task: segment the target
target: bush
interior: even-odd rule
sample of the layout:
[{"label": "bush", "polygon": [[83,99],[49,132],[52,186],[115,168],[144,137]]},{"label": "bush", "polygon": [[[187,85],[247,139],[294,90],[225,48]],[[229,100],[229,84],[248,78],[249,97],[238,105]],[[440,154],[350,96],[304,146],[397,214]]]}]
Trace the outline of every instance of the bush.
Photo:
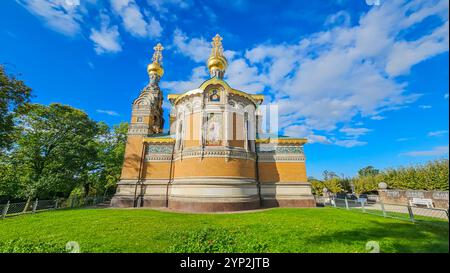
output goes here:
[{"label": "bush", "polygon": [[449,191],[449,159],[442,159],[440,160],[434,160],[422,165],[407,167],[401,167],[397,169],[388,169],[381,174],[381,180],[387,183],[389,188],[402,189],[427,190],[434,190]]}]

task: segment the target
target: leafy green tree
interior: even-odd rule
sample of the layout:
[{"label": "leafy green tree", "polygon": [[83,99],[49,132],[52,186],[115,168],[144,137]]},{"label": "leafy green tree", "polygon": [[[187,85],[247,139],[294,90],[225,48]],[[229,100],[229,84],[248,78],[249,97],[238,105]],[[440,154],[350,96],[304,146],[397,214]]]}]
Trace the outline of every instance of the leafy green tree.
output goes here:
[{"label": "leafy green tree", "polygon": [[353,182],[355,193],[360,194],[365,193],[369,193],[374,192],[378,190],[378,185],[381,181],[382,183],[382,178],[380,175],[376,175],[372,176],[373,175],[370,175],[366,176],[360,176],[353,178],[352,182]]},{"label": "leafy green tree", "polygon": [[374,167],[369,165],[369,166],[362,168],[358,171],[358,175],[362,177],[369,176],[374,176],[379,174],[380,172],[379,170],[374,168]]},{"label": "leafy green tree", "polygon": [[334,193],[339,193],[344,191],[344,189],[342,186],[341,179],[338,177],[334,177],[325,181],[324,182],[325,187],[331,192]]},{"label": "leafy green tree", "polygon": [[313,194],[316,195],[322,195],[323,191],[323,189],[325,186],[325,184],[321,181],[312,177],[308,177],[308,181],[311,185],[311,189]]},{"label": "leafy green tree", "polygon": [[[111,131],[106,124],[100,123],[101,132],[96,139],[96,145],[98,156],[97,164],[90,174],[88,179],[89,185],[94,193],[98,194],[102,194],[106,192],[111,192],[116,187],[116,183],[119,181],[124,158],[125,147],[127,138],[128,124],[129,123],[123,122],[121,124],[115,125]],[[90,190],[85,186],[84,191],[86,195]]]},{"label": "leafy green tree", "polygon": [[21,172],[19,181],[23,190],[21,194],[29,200],[34,197],[51,197],[55,195],[66,195],[84,179],[91,169],[91,162],[95,162],[97,156],[94,139],[97,134],[98,128],[96,122],[90,119],[86,113],[66,105],[54,104],[47,106],[36,104],[30,104],[27,108],[27,114],[20,117],[18,123],[21,133],[17,141],[17,147],[11,155],[15,160],[15,168]]},{"label": "leafy green tree", "polygon": [[338,176],[335,172],[326,170],[324,171],[323,172],[323,180],[325,180],[325,181],[330,179],[337,178]]},{"label": "leafy green tree", "polygon": [[13,76],[7,75],[4,66],[0,64],[0,150],[7,148],[13,143],[15,133],[14,118],[22,110],[24,105],[28,102],[31,95],[31,89],[22,81],[17,79]]},{"label": "leafy green tree", "polygon": [[14,164],[14,159],[8,154],[4,153],[0,153],[0,203],[4,202],[13,198],[13,199],[17,197],[20,190],[20,187],[18,182],[20,172],[15,168],[16,164]]}]

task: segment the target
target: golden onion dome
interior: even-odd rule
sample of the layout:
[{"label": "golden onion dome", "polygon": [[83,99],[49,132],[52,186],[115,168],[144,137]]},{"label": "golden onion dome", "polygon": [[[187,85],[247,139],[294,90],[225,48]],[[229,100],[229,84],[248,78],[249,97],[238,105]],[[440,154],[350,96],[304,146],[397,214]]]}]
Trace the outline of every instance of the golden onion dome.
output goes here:
[{"label": "golden onion dome", "polygon": [[147,71],[149,75],[154,74],[159,75],[157,76],[162,77],[164,73],[164,70],[160,64],[156,62],[153,62],[149,64],[147,68]]},{"label": "golden onion dome", "polygon": [[207,61],[207,64],[209,71],[217,70],[224,71],[226,70],[228,64],[226,58],[223,56],[210,56]]},{"label": "golden onion dome", "polygon": [[222,75],[219,77],[222,77],[226,69],[228,64],[226,59],[223,53],[224,52],[222,44],[222,37],[220,37],[217,33],[216,35],[212,40],[212,48],[210,56],[207,61],[207,66],[209,70],[211,75],[215,74],[214,71],[220,71],[219,75]]},{"label": "golden onion dome", "polygon": [[149,75],[154,74],[158,75],[161,78],[164,73],[164,69],[162,67],[162,50],[164,49],[160,43],[159,43],[152,49],[154,49],[154,53],[152,59],[152,63],[149,64],[147,68],[147,71]]}]

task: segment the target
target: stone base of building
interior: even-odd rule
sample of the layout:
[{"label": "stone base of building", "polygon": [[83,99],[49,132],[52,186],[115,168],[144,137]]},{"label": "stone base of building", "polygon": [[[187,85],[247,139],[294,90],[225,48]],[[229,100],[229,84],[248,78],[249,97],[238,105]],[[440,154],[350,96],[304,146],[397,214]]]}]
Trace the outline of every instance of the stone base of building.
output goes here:
[{"label": "stone base of building", "polygon": [[290,182],[286,183],[265,183],[261,184],[261,189],[262,207],[316,207],[316,202],[314,197],[311,192],[311,187],[309,183],[305,183],[299,182],[295,183]]},{"label": "stone base of building", "polygon": [[169,208],[176,210],[194,212],[225,212],[230,211],[251,210],[260,208],[260,204],[259,200],[243,202],[193,202],[181,201],[169,200]]},{"label": "stone base of building", "polygon": [[134,207],[139,207],[160,208],[167,207],[174,210],[194,212],[219,212],[249,210],[274,207],[315,207],[316,203],[311,191],[311,186],[307,183],[264,183],[260,185],[260,196],[258,193],[258,186],[254,181],[228,180],[218,181],[175,181],[169,185],[163,181],[145,181],[141,184],[136,185],[136,181],[121,181],[118,185],[116,194],[111,201],[111,207],[121,208]]}]

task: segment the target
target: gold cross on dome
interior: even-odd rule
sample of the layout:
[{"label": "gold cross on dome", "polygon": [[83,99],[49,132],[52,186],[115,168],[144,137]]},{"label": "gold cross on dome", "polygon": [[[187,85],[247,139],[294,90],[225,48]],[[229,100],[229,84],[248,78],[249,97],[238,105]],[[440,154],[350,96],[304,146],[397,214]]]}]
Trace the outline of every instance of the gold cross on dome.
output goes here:
[{"label": "gold cross on dome", "polygon": [[213,37],[212,41],[213,40],[211,44],[212,44],[213,48],[212,49],[211,55],[214,56],[221,56],[223,53],[223,49],[222,42],[220,42],[224,39],[218,34],[217,34]]},{"label": "gold cross on dome", "polygon": [[158,43],[153,49],[155,50],[154,55],[153,53],[152,61],[156,63],[162,63],[162,50],[165,48],[160,44],[162,43]]}]

